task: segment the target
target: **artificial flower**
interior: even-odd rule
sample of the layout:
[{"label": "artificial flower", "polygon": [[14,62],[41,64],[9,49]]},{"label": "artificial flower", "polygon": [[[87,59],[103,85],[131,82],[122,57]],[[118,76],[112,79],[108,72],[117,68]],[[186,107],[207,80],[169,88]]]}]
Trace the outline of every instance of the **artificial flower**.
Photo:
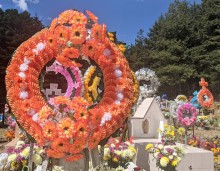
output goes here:
[{"label": "artificial flower", "polygon": [[76,26],[74,25],[75,26],[71,27],[70,36],[70,41],[74,44],[81,44],[86,40],[87,32],[86,28],[80,25]]},{"label": "artificial flower", "polygon": [[73,137],[75,129],[74,131],[74,127],[75,125],[74,121],[73,121],[69,118],[62,118],[64,119],[60,120],[57,126],[59,137],[62,138],[68,139]]},{"label": "artificial flower", "polygon": [[47,124],[45,124],[43,131],[42,131],[45,138],[49,139],[47,140],[52,140],[57,137],[57,133],[56,126],[54,123],[55,122],[49,122],[51,121],[47,122]]}]

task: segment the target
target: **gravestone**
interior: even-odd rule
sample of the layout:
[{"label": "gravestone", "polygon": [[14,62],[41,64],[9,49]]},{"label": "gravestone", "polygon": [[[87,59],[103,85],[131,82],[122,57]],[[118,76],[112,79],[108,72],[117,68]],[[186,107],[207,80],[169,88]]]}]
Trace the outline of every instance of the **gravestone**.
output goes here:
[{"label": "gravestone", "polygon": [[132,136],[136,139],[141,138],[158,138],[158,130],[161,120],[164,124],[165,123],[167,122],[163,115],[157,102],[155,98],[146,98],[138,107],[133,117],[131,117],[130,122],[131,122],[130,129],[130,136]]}]

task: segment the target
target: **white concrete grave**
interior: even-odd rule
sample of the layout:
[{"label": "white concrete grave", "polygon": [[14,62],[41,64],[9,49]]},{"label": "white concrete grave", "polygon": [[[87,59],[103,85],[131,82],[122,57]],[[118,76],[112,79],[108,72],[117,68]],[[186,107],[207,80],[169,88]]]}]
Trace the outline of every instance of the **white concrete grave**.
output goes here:
[{"label": "white concrete grave", "polygon": [[[179,171],[190,171],[190,169],[193,171],[214,171],[214,164],[213,153],[210,151],[181,144],[176,144],[178,145],[182,145],[185,149],[185,154],[176,170]],[[136,158],[135,160],[135,164],[143,169],[147,170],[148,171],[158,171],[158,169],[156,166],[156,161],[153,157],[153,155],[148,153],[145,149],[145,148],[148,143],[151,143],[155,144],[159,142],[159,140],[153,139],[137,139],[139,140],[134,140],[134,147],[136,148],[137,152]]]},{"label": "white concrete grave", "polygon": [[138,107],[134,115],[131,119],[131,124],[130,133],[135,139],[140,138],[158,138],[158,129],[161,122],[162,121],[163,123],[167,123],[167,122],[163,115],[157,102],[155,98],[146,98]]}]

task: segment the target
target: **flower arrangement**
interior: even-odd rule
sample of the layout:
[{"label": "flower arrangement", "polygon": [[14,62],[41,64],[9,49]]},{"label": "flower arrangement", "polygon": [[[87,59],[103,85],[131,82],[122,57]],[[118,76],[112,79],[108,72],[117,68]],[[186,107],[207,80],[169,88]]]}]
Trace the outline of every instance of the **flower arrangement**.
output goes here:
[{"label": "flower arrangement", "polygon": [[[82,150],[88,145],[89,150],[96,147],[100,141],[109,136],[119,128],[128,116],[131,110],[134,99],[134,80],[126,58],[118,48],[106,35],[106,26],[98,23],[98,19],[95,15],[88,11],[84,14],[75,10],[67,10],[62,13],[52,21],[51,26],[41,31],[20,45],[14,54],[6,73],[6,80],[7,98],[13,113],[19,123],[36,141],[39,145],[48,145],[47,154],[52,157],[61,158],[65,157],[69,161],[73,161],[83,157]],[[77,96],[73,98],[63,97],[59,97],[49,100],[50,104],[43,97],[40,90],[39,81],[39,76],[47,63],[53,60],[57,61],[63,66],[61,71],[59,65],[57,72],[61,72],[69,79],[68,74],[63,72],[63,69],[70,69],[73,77],[73,72],[72,67],[85,71],[83,59],[89,59],[99,67],[103,75],[104,87],[104,94],[100,102],[92,104],[88,99],[88,92],[92,93],[92,97],[96,97],[98,91],[97,87],[99,79],[93,80],[84,77],[84,94],[78,93],[80,96],[84,96],[89,104],[83,107],[80,105],[86,102],[84,98],[79,99]],[[69,86],[66,96],[68,96],[72,91]],[[91,81],[94,81],[90,87]],[[73,83],[69,82],[70,86]]]},{"label": "flower arrangement", "polygon": [[196,125],[196,126],[200,127],[204,127],[203,128],[207,126],[211,126],[209,125],[211,124],[209,119],[208,116],[197,116]]},{"label": "flower arrangement", "polygon": [[164,128],[163,130],[159,129],[159,131],[161,135],[161,140],[162,144],[167,145],[176,145],[174,144],[178,141],[176,140],[182,141],[183,137],[185,133],[185,128],[181,127],[180,127],[177,129],[174,128],[176,127],[166,124],[164,124]]},{"label": "flower arrangement", "polygon": [[156,166],[161,169],[167,171],[175,171],[182,158],[182,157],[184,154],[184,150],[182,147],[174,145],[175,146],[166,146],[162,144],[158,144],[154,145],[153,144],[149,144],[146,146],[146,150],[150,153],[153,154],[154,159],[156,159]]},{"label": "flower arrangement", "polygon": [[177,117],[179,122],[185,127],[193,126],[196,122],[197,113],[196,108],[191,105],[193,104],[188,103],[184,103],[178,107],[177,112]]},{"label": "flower arrangement", "polygon": [[104,152],[103,159],[105,164],[107,165],[111,168],[116,168],[120,166],[121,167],[125,169],[127,168],[128,162],[134,161],[133,160],[136,154],[136,151],[129,141],[124,142],[120,142],[117,138],[110,138],[108,142],[104,147]]},{"label": "flower arrangement", "polygon": [[[15,146],[16,147],[12,147],[8,149],[7,150],[8,156],[7,163],[6,165],[10,167],[10,170],[16,171],[20,171],[25,167],[27,167],[29,155],[30,155],[30,144],[27,144],[23,141],[18,141]],[[34,146],[34,150],[32,158],[34,165],[37,166],[41,164],[42,164],[43,159],[45,152],[43,148],[35,144]]]}]

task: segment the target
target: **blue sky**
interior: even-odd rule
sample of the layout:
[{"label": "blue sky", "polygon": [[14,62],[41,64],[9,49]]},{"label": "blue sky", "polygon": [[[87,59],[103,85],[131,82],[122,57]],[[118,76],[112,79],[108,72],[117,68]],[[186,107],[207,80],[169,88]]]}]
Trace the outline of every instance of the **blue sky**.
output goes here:
[{"label": "blue sky", "polygon": [[[0,0],[0,7],[4,10],[11,8],[15,8],[19,10],[19,12],[26,10],[33,16],[37,15],[44,25],[48,26],[53,18],[57,17],[62,11],[69,9],[77,9],[81,11],[89,10],[95,14],[99,19],[99,23],[106,23],[108,31],[116,31],[118,39],[125,42],[129,45],[130,44],[134,44],[137,33],[140,29],[144,30],[146,34],[160,15],[165,13],[170,5],[174,0]],[[201,3],[201,0],[187,0],[191,3],[195,2],[197,3]]]}]

